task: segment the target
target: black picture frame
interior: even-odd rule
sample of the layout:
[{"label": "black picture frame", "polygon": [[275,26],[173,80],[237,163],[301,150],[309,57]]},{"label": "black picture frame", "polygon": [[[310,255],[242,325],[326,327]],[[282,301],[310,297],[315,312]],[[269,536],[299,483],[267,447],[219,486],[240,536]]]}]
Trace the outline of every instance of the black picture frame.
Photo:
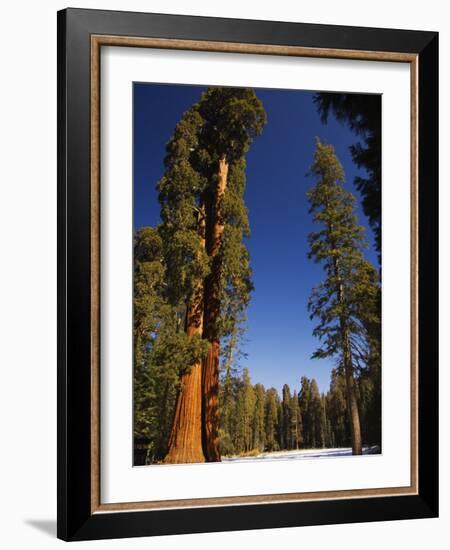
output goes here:
[{"label": "black picture frame", "polygon": [[[65,541],[298,526],[437,517],[438,511],[438,32],[429,32],[185,16],[77,9],[58,11],[58,363],[58,537]],[[91,513],[91,386],[90,265],[90,83],[91,37],[95,35],[105,35],[229,42],[353,50],[412,53],[418,55],[418,339],[418,494],[402,496],[220,506],[97,513]]]}]

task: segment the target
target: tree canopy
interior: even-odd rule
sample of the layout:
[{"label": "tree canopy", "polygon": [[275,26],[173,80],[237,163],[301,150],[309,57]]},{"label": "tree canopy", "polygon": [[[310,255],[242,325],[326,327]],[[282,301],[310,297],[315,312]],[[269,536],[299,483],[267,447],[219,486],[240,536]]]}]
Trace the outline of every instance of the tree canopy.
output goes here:
[{"label": "tree canopy", "polygon": [[336,357],[338,367],[344,370],[351,421],[353,453],[360,454],[362,449],[359,406],[355,383],[355,372],[368,366],[372,351],[372,333],[368,327],[379,324],[377,272],[370,262],[364,258],[363,251],[366,246],[363,229],[359,224],[355,212],[355,200],[353,195],[343,187],[344,172],[332,146],[323,144],[317,138],[314,159],[310,172],[317,182],[307,193],[310,204],[310,212],[319,229],[310,233],[308,239],[310,248],[309,257],[323,266],[325,279],[312,290],[308,306],[311,316],[319,321],[313,332],[323,344],[313,353],[313,358]]},{"label": "tree canopy", "polygon": [[321,117],[322,122],[326,122],[330,112],[333,112],[337,120],[348,125],[360,140],[350,147],[351,154],[355,165],[366,170],[366,175],[359,175],[355,177],[355,186],[362,196],[362,207],[374,231],[376,247],[381,261],[381,153],[381,95],[371,94],[353,94],[320,92],[315,95],[314,101]]}]

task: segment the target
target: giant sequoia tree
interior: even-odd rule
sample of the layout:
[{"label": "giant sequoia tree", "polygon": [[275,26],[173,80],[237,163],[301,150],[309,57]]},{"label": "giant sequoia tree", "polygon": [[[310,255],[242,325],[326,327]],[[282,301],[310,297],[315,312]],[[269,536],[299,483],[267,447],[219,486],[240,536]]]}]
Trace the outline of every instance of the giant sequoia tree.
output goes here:
[{"label": "giant sequoia tree", "polygon": [[310,233],[308,238],[310,247],[309,257],[322,264],[326,275],[325,280],[313,290],[309,303],[311,318],[319,318],[319,323],[314,330],[314,334],[322,341],[322,345],[313,355],[316,359],[335,355],[338,359],[338,365],[345,372],[347,402],[351,428],[352,450],[354,454],[361,454],[362,450],[360,417],[355,379],[355,372],[367,365],[371,351],[371,337],[367,327],[377,322],[377,303],[378,291],[376,271],[370,263],[364,259],[362,251],[365,245],[363,229],[358,223],[354,208],[355,198],[342,185],[344,178],[344,172],[332,146],[323,144],[318,140],[310,173],[316,179],[316,183],[307,194],[314,222],[320,226],[320,230]]},{"label": "giant sequoia tree", "polygon": [[165,462],[169,463],[215,461],[220,460],[218,403],[220,340],[234,333],[248,302],[251,289],[249,255],[242,238],[249,233],[247,214],[243,198],[245,183],[245,155],[254,137],[262,131],[266,118],[263,106],[252,89],[209,88],[192,108],[184,114],[167,146],[164,175],[158,185],[162,220],[160,229],[163,245],[164,261],[167,268],[167,296],[173,307],[185,305],[185,333],[190,339],[203,341],[207,347],[196,346],[199,352],[191,364],[186,364],[180,373],[180,384]]}]

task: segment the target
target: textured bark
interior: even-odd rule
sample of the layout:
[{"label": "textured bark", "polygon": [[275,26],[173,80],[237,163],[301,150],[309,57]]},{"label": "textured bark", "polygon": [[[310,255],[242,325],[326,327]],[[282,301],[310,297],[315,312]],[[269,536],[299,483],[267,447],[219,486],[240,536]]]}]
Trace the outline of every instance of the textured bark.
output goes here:
[{"label": "textured bark", "polygon": [[[185,371],[181,377],[180,388],[177,394],[174,417],[168,444],[168,450],[163,463],[193,463],[206,462],[202,444],[202,362],[198,361]],[[198,281],[191,303],[187,306],[185,328],[187,335],[191,337],[195,335],[203,335],[203,296],[204,290],[203,281]],[[199,232],[204,248],[205,242],[204,216],[201,212],[199,219]]]},{"label": "textured bark", "polygon": [[360,421],[353,371],[352,357],[347,335],[345,330],[343,335],[344,345],[344,366],[346,383],[347,397],[347,402],[350,418],[352,445],[352,455],[362,455],[362,445]]},{"label": "textured bark", "polygon": [[181,383],[181,388],[177,397],[175,414],[168,446],[168,452],[164,460],[165,463],[196,463],[205,462],[205,458],[202,447],[201,414],[201,374],[202,366],[200,361],[191,367],[190,371],[182,376]]},{"label": "textured bark", "polygon": [[203,412],[203,444],[206,460],[210,462],[216,462],[221,460],[220,452],[219,437],[218,399],[219,379],[219,365],[220,347],[219,342],[214,341],[211,345],[203,364],[202,396],[203,400],[202,404]]},{"label": "textured bark", "polygon": [[[354,379],[353,374],[353,364],[352,353],[349,338],[347,321],[345,317],[341,314],[340,323],[340,328],[343,351],[343,358],[346,386],[346,395],[351,429],[352,451],[352,455],[362,455],[362,445],[361,430],[359,412]],[[339,302],[343,304],[345,300],[343,284],[340,282],[337,289]],[[341,281],[338,259],[334,261],[335,275],[338,281]]]},{"label": "textured bark", "polygon": [[[350,420],[352,445],[352,455],[362,455],[362,445],[360,420],[355,385],[353,374],[353,363],[346,319],[341,316],[340,325],[343,350],[343,359],[346,384],[347,402]],[[339,301],[343,303],[344,297],[344,293],[342,283],[339,287]]]},{"label": "textured bark", "polygon": [[206,250],[212,260],[211,271],[205,282],[205,304],[204,327],[203,335],[211,344],[207,355],[203,363],[202,382],[203,444],[206,460],[211,462],[220,461],[218,400],[220,350],[220,340],[218,335],[216,322],[220,312],[220,288],[221,260],[219,254],[222,236],[224,229],[224,222],[221,210],[221,204],[226,190],[229,165],[223,157],[219,162],[217,178],[217,186],[213,195],[209,199],[207,207]]}]

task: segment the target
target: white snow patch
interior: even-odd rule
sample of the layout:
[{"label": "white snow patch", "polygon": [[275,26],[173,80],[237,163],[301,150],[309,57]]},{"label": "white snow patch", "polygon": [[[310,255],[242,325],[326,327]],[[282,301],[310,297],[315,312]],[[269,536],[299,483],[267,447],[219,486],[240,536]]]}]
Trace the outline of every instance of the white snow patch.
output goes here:
[{"label": "white snow patch", "polygon": [[[348,456],[352,456],[352,448],[328,448],[326,449],[309,449],[291,450],[275,452],[264,452],[259,455],[243,457],[243,456],[222,457],[222,462],[235,462],[259,460],[273,460],[284,459],[293,460],[319,458],[328,458]],[[377,447],[363,447],[363,455],[372,454],[380,454],[380,449]]]}]

